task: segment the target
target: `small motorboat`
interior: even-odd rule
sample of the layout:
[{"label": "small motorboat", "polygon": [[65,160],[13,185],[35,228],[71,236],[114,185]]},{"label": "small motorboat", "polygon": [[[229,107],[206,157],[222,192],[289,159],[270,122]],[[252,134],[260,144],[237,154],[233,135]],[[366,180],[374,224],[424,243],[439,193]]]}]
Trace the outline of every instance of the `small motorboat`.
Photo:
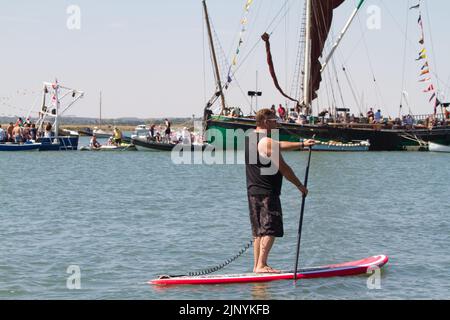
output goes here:
[{"label": "small motorboat", "polygon": [[345,143],[341,142],[329,141],[328,142],[316,141],[316,144],[312,148],[313,151],[317,151],[340,152],[362,152],[369,151],[370,147],[370,143],[367,141],[361,141]]},{"label": "small motorboat", "polygon": [[450,153],[450,146],[448,145],[444,145],[432,142],[430,142],[428,143],[429,151],[432,152],[437,152]]},{"label": "small motorboat", "polygon": [[177,143],[158,142],[149,140],[145,141],[141,139],[132,138],[132,143],[136,146],[137,150],[142,151],[172,151],[176,146],[179,150],[184,151],[204,151],[208,144],[187,144],[185,145],[181,143],[175,144]]},{"label": "small motorboat", "polygon": [[112,145],[107,145],[101,146],[98,148],[94,148],[89,146],[85,146],[80,148],[80,151],[137,151],[137,149],[135,145],[133,144],[121,144],[120,146]]},{"label": "small motorboat", "polygon": [[32,143],[18,144],[10,143],[6,143],[4,144],[0,144],[0,152],[3,151],[15,152],[24,151],[39,151],[40,148],[42,144],[40,143]]}]

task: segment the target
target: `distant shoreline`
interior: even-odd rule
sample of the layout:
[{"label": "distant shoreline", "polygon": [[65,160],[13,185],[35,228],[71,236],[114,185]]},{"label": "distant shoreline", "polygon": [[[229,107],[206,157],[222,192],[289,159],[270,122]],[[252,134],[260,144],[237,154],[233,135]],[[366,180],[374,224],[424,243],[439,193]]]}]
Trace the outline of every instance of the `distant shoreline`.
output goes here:
[{"label": "distant shoreline", "polygon": [[[61,128],[68,130],[79,131],[88,128],[92,129],[96,127],[103,130],[111,130],[116,127],[123,131],[134,131],[137,125],[152,125],[152,124],[164,126],[164,118],[144,119],[128,119],[124,118],[120,119],[108,119],[102,120],[101,126],[98,119],[90,118],[61,118]],[[168,118],[173,128],[176,129],[186,127],[193,129],[194,125],[192,118]],[[6,129],[10,122],[16,123],[17,118],[5,117],[0,117],[0,124],[4,130]],[[200,121],[202,120],[196,117],[195,121]],[[36,119],[32,119],[33,123]]]}]

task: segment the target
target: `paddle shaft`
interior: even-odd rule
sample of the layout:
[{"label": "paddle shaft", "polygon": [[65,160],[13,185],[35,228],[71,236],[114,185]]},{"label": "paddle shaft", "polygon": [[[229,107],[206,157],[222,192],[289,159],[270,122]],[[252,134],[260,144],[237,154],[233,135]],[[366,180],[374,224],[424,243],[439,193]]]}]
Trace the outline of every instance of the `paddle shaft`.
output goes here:
[{"label": "paddle shaft", "polygon": [[[301,238],[303,221],[305,205],[306,201],[306,197],[307,196],[303,195],[302,200],[301,211],[299,225],[297,242],[296,255],[295,265],[294,272],[294,281],[297,281],[298,261],[299,259],[300,250]],[[308,162],[305,175],[305,178],[304,185],[306,189],[308,185],[309,171],[312,153],[312,147],[310,147],[309,153]]]}]

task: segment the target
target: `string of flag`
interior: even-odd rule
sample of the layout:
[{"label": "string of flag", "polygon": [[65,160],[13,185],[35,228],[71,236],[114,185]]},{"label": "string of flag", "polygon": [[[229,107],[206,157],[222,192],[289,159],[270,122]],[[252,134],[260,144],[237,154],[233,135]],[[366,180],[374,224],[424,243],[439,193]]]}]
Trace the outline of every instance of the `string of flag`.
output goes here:
[{"label": "string of flag", "polygon": [[232,71],[233,67],[236,67],[238,62],[238,57],[240,53],[242,45],[244,44],[244,40],[246,31],[247,31],[248,17],[252,4],[254,0],[247,0],[247,1],[244,8],[244,12],[243,16],[241,20],[241,29],[239,35],[239,39],[238,46],[233,57],[232,62],[229,68],[227,78],[226,89],[228,86],[232,81]]},{"label": "string of flag", "polygon": [[417,5],[410,7],[410,10],[417,9],[419,10],[418,24],[420,28],[420,37],[419,44],[421,45],[421,49],[416,60],[417,61],[423,62],[420,73],[419,77],[419,82],[424,83],[429,83],[427,87],[423,91],[424,93],[431,94],[429,101],[430,103],[434,102],[434,114],[436,115],[437,111],[437,107],[441,104],[437,96],[437,92],[436,88],[432,82],[432,77],[429,75],[431,74],[429,61],[428,60],[428,52],[425,45],[425,35],[422,17],[421,6],[421,0],[419,2]]}]

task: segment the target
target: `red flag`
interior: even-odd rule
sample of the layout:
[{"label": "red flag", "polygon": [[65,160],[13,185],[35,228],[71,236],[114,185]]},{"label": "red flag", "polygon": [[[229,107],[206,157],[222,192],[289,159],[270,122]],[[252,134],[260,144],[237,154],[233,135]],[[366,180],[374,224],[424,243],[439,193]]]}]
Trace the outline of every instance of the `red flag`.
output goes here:
[{"label": "red flag", "polygon": [[435,91],[434,90],[434,86],[432,83],[427,89],[422,92],[428,93],[427,92]]}]

